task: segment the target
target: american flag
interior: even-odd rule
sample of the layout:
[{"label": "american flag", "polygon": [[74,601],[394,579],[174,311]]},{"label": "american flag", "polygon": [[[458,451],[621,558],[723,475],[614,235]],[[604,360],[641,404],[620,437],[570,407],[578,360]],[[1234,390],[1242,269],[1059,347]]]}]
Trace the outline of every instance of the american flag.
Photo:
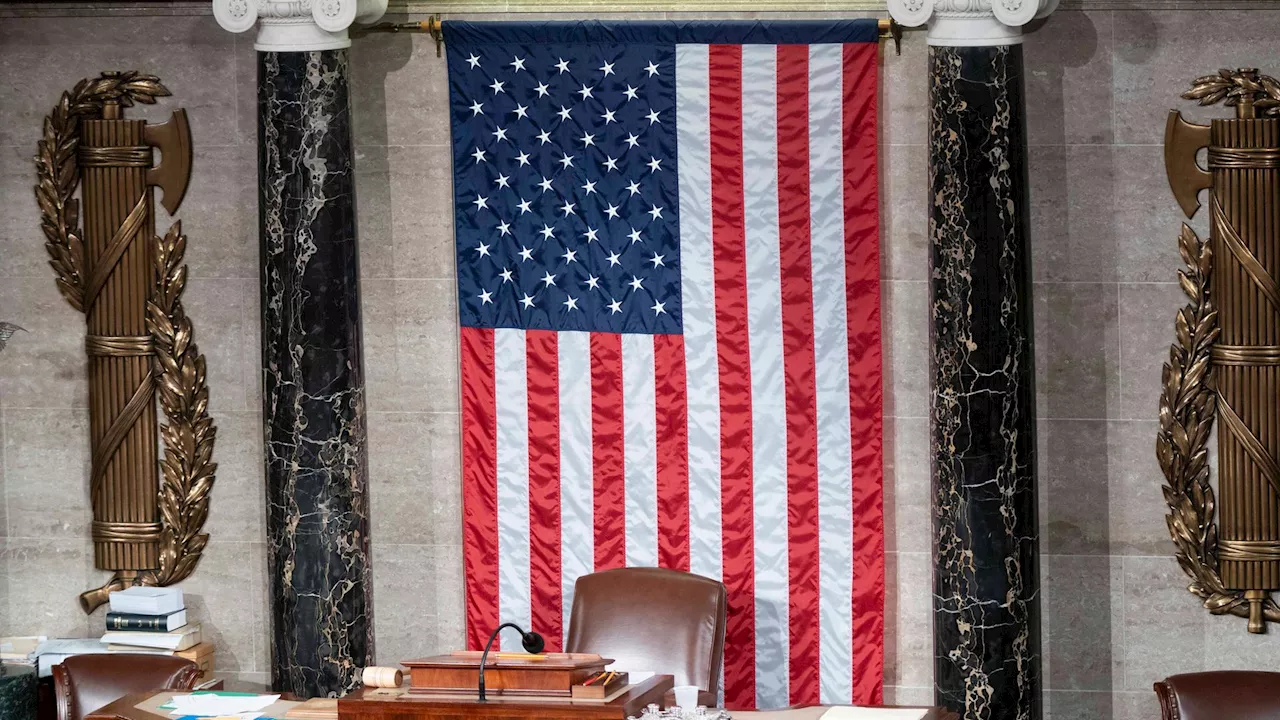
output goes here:
[{"label": "american flag", "polygon": [[876,148],[877,40],[874,20],[816,23],[444,23],[450,84],[460,330],[468,644],[478,649],[501,621],[543,632],[554,650],[567,630],[574,583],[581,574],[621,566],[663,566],[723,580],[730,596],[723,689],[728,707],[880,701],[883,663],[883,556],[881,379]]}]

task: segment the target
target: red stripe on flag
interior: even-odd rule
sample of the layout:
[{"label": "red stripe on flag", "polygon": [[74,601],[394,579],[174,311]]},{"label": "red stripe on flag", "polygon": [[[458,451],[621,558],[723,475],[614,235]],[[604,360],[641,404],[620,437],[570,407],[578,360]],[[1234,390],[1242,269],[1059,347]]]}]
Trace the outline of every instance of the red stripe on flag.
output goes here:
[{"label": "red stripe on flag", "polygon": [[526,336],[529,465],[530,573],[531,626],[546,638],[548,651],[559,651],[563,620],[561,588],[560,438],[559,423],[558,351],[557,332],[544,330],[528,330]]},{"label": "red stripe on flag", "polygon": [[473,649],[482,649],[489,633],[499,623],[498,600],[499,578],[497,516],[496,429],[494,334],[492,329],[462,327],[460,335],[463,487],[464,514],[468,521],[464,525],[464,554],[466,597],[467,643]]},{"label": "red stripe on flag", "polygon": [[688,473],[686,373],[683,335],[654,335],[655,407],[657,438],[656,486],[658,503],[658,566],[686,571],[690,569],[690,527]]},{"label": "red stripe on flag", "polygon": [[777,51],[777,84],[778,190],[783,359],[786,391],[790,663],[790,701],[793,706],[820,704],[819,597],[820,588],[818,524],[816,394],[811,246],[809,127],[809,45],[782,45]]},{"label": "red stripe on flag", "polygon": [[621,335],[609,333],[591,333],[592,431],[594,499],[594,558],[596,571],[625,566],[625,508],[623,387],[621,348]]},{"label": "red stripe on flag", "polygon": [[745,247],[742,91],[742,48],[738,45],[711,45],[709,53],[713,259],[721,421],[722,579],[728,590],[729,610],[726,634],[725,701],[727,707],[754,707],[756,699],[755,674],[755,625],[752,444],[752,406],[748,334]]},{"label": "red stripe on flag", "polygon": [[854,704],[882,703],[884,619],[884,538],[882,484],[882,382],[876,120],[877,112],[877,46],[873,44],[845,44],[844,49],[843,99],[845,232],[853,491],[853,699]]}]

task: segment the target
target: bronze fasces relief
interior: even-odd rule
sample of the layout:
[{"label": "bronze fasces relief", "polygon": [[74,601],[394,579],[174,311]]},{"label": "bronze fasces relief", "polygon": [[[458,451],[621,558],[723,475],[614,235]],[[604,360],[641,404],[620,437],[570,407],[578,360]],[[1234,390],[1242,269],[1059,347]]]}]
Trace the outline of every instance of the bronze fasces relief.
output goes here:
[{"label": "bronze fasces relief", "polygon": [[[151,104],[170,94],[156,77],[132,72],[107,72],[64,93],[45,121],[35,160],[38,183],[34,189],[51,264],[62,296],[85,316],[92,465],[89,479],[95,567],[114,572],[107,584],[80,595],[81,607],[89,613],[107,601],[107,593],[131,585],[168,585],[185,579],[194,569],[209,538],[203,532],[216,466],[211,459],[216,430],[209,415],[205,365],[181,299],[187,275],[183,259],[187,241],[176,221],[162,237],[155,235],[153,187],[161,188],[161,204],[170,215],[180,206],[190,175],[192,152],[186,111],[176,110],[167,123],[155,124],[124,118],[125,111],[137,103]],[[157,401],[168,423],[157,420]]]},{"label": "bronze fasces relief", "polygon": [[[1166,519],[1180,565],[1191,581],[1188,589],[1201,598],[1209,612],[1247,617],[1249,632],[1264,633],[1268,622],[1280,621],[1280,610],[1271,594],[1280,588],[1280,359],[1280,131],[1280,82],[1253,69],[1240,69],[1197,78],[1183,97],[1209,106],[1220,102],[1235,109],[1235,117],[1213,119],[1208,126],[1188,122],[1175,110],[1168,115],[1165,139],[1165,163],[1172,192],[1188,218],[1200,209],[1199,191],[1208,189],[1209,237],[1205,242],[1184,222],[1178,244],[1185,267],[1179,271],[1179,282],[1190,302],[1178,312],[1169,361],[1164,367],[1156,454],[1167,484],[1162,488],[1169,512]],[[1208,446],[1217,419],[1217,490],[1211,480]],[[1206,149],[1207,170],[1196,159],[1200,149]]]}]

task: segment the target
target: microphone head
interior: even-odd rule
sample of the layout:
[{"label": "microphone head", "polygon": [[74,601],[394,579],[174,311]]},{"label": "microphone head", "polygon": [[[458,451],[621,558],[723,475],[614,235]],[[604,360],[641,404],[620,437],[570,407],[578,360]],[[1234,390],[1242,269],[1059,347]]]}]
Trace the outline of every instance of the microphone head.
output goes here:
[{"label": "microphone head", "polygon": [[531,654],[541,654],[545,648],[545,639],[537,632],[530,631],[522,634],[522,645],[524,650]]}]

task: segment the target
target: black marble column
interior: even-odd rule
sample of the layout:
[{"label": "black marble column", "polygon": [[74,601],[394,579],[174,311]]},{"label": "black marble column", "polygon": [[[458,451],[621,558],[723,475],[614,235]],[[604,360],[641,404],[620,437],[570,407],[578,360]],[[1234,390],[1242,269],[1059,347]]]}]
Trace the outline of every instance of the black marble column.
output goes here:
[{"label": "black marble column", "polygon": [[265,448],[268,509],[267,525],[272,639],[272,688],[306,697],[338,695],[359,685],[359,670],[373,661],[373,635],[367,485],[365,407],[348,82],[347,50],[259,53],[259,162]]},{"label": "black marble column", "polygon": [[930,169],[933,203],[931,229],[932,384],[931,441],[934,506],[934,629],[936,697],[939,703],[961,712],[964,719],[1036,720],[1041,717],[1040,637],[1032,315],[1028,233],[1028,195],[1021,45],[986,47],[930,47]]}]

